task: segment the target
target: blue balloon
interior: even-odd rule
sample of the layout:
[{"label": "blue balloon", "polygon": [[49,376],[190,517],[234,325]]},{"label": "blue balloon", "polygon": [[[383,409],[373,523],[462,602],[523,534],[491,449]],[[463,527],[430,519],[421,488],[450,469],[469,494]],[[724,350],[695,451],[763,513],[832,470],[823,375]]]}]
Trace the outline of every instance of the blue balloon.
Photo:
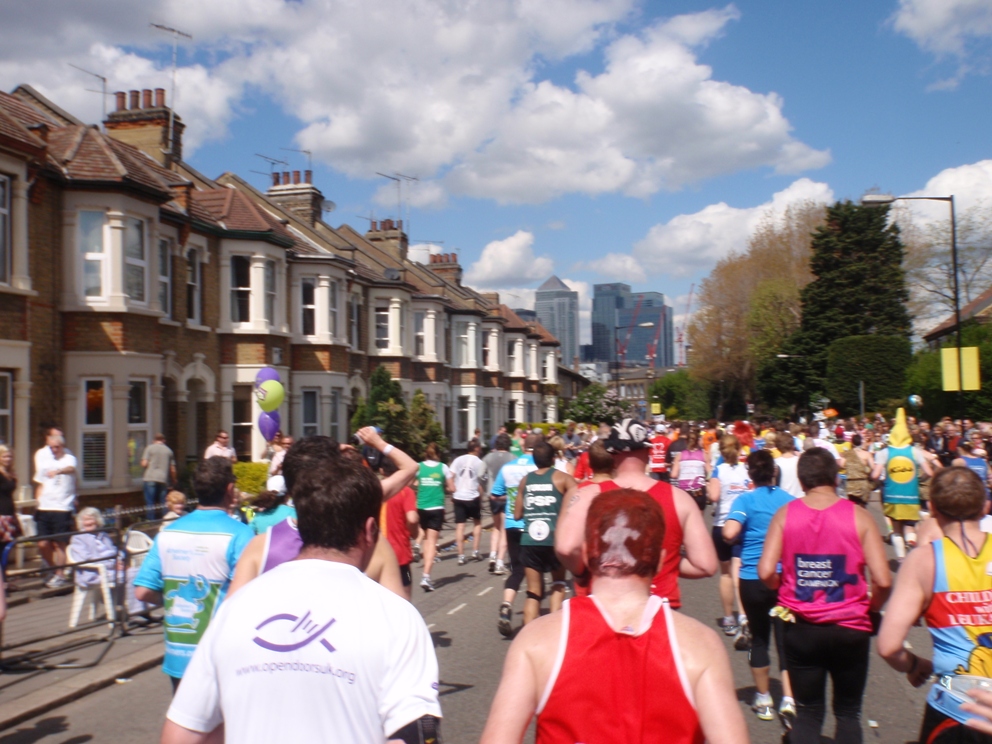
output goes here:
[{"label": "blue balloon", "polygon": [[279,430],[281,425],[281,419],[277,410],[272,412],[262,412],[259,416],[258,423],[260,432],[266,441],[271,441]]},{"label": "blue balloon", "polygon": [[281,379],[277,371],[271,367],[264,367],[256,374],[255,383],[256,387],[261,385],[264,381],[273,380],[281,382]]}]

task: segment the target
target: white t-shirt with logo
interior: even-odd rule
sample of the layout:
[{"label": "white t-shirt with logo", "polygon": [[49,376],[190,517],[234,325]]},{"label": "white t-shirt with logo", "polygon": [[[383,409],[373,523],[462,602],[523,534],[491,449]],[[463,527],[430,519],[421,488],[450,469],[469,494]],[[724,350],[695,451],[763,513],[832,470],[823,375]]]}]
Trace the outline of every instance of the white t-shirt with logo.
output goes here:
[{"label": "white t-shirt with logo", "polygon": [[453,474],[454,486],[453,498],[459,500],[473,500],[481,496],[482,484],[488,477],[488,469],[481,459],[475,455],[467,454],[460,456],[453,461],[449,470]]},{"label": "white t-shirt with logo", "polygon": [[721,487],[721,495],[713,519],[713,527],[722,527],[731,511],[733,504],[737,497],[746,492],[752,490],[752,484],[749,477],[746,465],[739,461],[735,466],[725,462],[718,465],[711,477],[719,480]]},{"label": "white t-shirt with logo", "polygon": [[40,511],[56,511],[69,512],[73,510],[76,494],[76,474],[72,473],[49,476],[49,472],[69,467],[78,468],[77,460],[68,450],[64,450],[61,458],[56,459],[49,448],[45,446],[46,456],[40,454],[36,455],[36,464],[40,463],[34,479],[38,483],[42,486],[37,508]]},{"label": "white t-shirt with logo", "polygon": [[353,566],[327,560],[291,560],[257,577],[222,605],[196,650],[166,717],[191,731],[208,732],[224,722],[226,740],[246,744],[274,742],[385,742],[389,734],[426,715],[441,716],[438,694],[438,665],[429,631],[415,606],[372,581]]}]

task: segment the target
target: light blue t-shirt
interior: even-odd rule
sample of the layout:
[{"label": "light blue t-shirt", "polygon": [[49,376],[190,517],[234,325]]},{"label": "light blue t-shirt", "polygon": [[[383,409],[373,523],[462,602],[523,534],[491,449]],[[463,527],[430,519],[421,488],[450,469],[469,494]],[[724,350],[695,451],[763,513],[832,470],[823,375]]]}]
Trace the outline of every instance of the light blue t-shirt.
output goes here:
[{"label": "light blue t-shirt", "polygon": [[525,454],[520,457],[505,464],[501,469],[494,482],[491,493],[492,496],[508,496],[505,511],[505,528],[523,530],[525,526],[525,521],[513,519],[516,497],[519,483],[527,473],[534,471],[537,467],[531,454]]},{"label": "light blue t-shirt", "polygon": [[181,678],[199,642],[227,591],[240,555],[255,534],[251,528],[229,517],[225,511],[217,509],[200,509],[174,521],[159,532],[136,577],[134,584],[162,593],[164,606],[165,656],[162,669],[170,677]]},{"label": "light blue t-shirt", "polygon": [[759,579],[757,568],[762,553],[766,535],[771,521],[778,509],[794,500],[793,496],[778,486],[762,486],[743,494],[735,500],[727,519],[739,522],[743,526],[740,537],[741,547],[741,558],[740,579]]},{"label": "light blue t-shirt", "polygon": [[251,527],[256,535],[265,533],[271,527],[287,518],[296,517],[296,511],[294,507],[284,504],[280,504],[273,509],[266,512],[260,512],[254,517],[249,526]]}]

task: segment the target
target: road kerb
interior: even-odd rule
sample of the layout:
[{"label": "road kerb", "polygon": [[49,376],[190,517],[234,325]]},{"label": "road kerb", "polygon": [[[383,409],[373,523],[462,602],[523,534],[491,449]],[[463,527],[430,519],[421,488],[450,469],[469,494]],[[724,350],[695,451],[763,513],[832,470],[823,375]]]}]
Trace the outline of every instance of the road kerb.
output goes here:
[{"label": "road kerb", "polygon": [[45,688],[26,695],[16,700],[0,705],[0,731],[7,729],[113,684],[117,678],[129,678],[141,672],[161,664],[164,656],[163,645],[158,643],[153,646],[99,665],[88,671],[78,674]]}]

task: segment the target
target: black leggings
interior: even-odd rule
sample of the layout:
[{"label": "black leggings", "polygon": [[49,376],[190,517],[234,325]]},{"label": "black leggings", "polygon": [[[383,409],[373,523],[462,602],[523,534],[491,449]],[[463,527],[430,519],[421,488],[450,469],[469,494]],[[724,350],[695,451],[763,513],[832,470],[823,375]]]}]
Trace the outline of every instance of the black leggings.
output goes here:
[{"label": "black leggings", "polygon": [[863,740],[860,719],[862,700],[867,678],[871,635],[866,631],[860,631],[835,625],[816,625],[799,620],[795,623],[783,623],[784,633],[785,666],[789,673],[797,710],[797,717],[791,736],[791,744],[818,744],[825,715],[825,698],[826,678],[829,673],[833,686],[833,710],[836,720],[835,744],[860,744]]},{"label": "black leggings", "polygon": [[508,552],[508,556],[511,566],[511,572],[505,583],[505,589],[518,590],[522,583],[525,575],[525,570],[521,556],[520,543],[523,530],[510,528],[506,530],[506,536]]},{"label": "black leggings", "polygon": [[770,667],[769,643],[772,631],[774,631],[780,669],[784,667],[784,654],[782,642],[781,620],[769,617],[769,612],[777,603],[777,590],[770,589],[759,579],[742,579],[739,582],[740,597],[750,630],[752,638],[751,648],[749,652],[749,663],[752,668]]}]

